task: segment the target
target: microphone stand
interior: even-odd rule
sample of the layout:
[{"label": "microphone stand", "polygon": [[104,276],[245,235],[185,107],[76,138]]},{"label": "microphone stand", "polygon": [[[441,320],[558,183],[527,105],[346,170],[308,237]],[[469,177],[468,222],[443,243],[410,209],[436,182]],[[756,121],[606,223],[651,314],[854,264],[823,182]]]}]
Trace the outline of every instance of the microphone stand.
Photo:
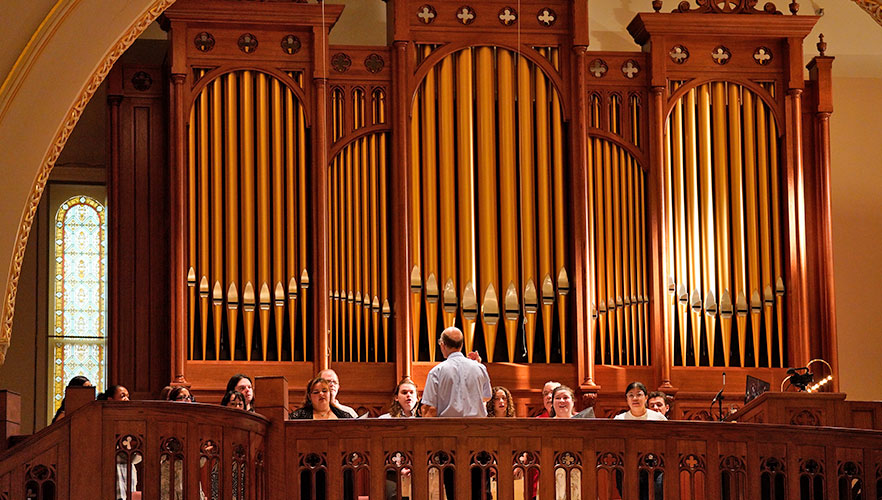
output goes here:
[{"label": "microphone stand", "polygon": [[722,374],[723,380],[723,385],[716,395],[713,399],[710,405],[711,413],[712,414],[714,403],[718,404],[719,417],[718,420],[722,422],[724,421],[723,408],[723,401],[724,397],[723,393],[725,386],[725,379],[726,375],[724,371]]}]

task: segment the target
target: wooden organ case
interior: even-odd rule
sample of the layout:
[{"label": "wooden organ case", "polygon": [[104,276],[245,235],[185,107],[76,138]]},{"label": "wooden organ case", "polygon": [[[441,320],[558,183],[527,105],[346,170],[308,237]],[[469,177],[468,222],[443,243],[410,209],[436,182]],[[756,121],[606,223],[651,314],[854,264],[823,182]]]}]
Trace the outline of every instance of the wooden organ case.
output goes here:
[{"label": "wooden organ case", "polygon": [[730,375],[728,392],[739,393],[748,374],[779,384],[787,367],[824,357],[837,373],[828,187],[831,56],[814,57],[805,81],[802,45],[818,18],[779,12],[747,0],[682,2],[674,8],[654,0],[627,28],[641,50],[614,53],[588,50],[588,1],[488,1],[466,4],[421,0],[387,1],[389,46],[329,46],[328,37],[344,6],[290,1],[178,0],[163,16],[169,39],[170,328],[150,332],[171,342],[171,380],[215,396],[231,373],[286,376],[294,387],[328,365],[340,373],[347,403],[379,413],[399,377],[410,373],[420,384],[441,353],[435,347],[442,328],[455,323],[488,364],[492,380],[513,390],[521,415],[540,407],[538,392],[545,380],[555,379],[586,392],[600,392],[599,417],[616,412],[625,385],[634,379],[677,395],[676,415],[701,420],[724,371]]}]

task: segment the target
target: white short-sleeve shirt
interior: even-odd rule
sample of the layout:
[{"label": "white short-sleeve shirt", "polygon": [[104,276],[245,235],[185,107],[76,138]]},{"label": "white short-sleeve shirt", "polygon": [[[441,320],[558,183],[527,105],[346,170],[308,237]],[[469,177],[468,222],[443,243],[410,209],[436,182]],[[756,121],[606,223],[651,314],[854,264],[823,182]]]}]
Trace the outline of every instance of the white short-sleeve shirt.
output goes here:
[{"label": "white short-sleeve shirt", "polygon": [[666,421],[667,419],[664,415],[654,410],[648,409],[643,415],[639,417],[633,416],[629,410],[621,414],[615,416],[614,419],[621,420],[645,420],[662,421]]},{"label": "white short-sleeve shirt", "polygon": [[422,398],[424,403],[436,408],[438,417],[486,417],[487,413],[484,401],[492,397],[492,391],[489,376],[484,365],[466,357],[460,352],[455,352],[450,354],[444,362],[438,364],[429,372]]}]

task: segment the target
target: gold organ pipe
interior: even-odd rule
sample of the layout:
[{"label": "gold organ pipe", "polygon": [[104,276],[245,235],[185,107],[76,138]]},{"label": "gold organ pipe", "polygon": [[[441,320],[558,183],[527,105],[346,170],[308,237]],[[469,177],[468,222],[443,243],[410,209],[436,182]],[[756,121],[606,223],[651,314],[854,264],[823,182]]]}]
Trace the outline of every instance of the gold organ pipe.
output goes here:
[{"label": "gold organ pipe", "polygon": [[711,105],[710,86],[706,84],[698,87],[698,149],[700,193],[700,205],[699,214],[701,219],[702,249],[702,271],[705,282],[704,292],[706,296],[705,301],[706,325],[706,338],[708,354],[708,366],[713,366],[715,357],[716,321],[717,306],[716,301],[716,271],[714,261],[715,255],[714,222],[713,171],[711,147]]},{"label": "gold organ pipe", "polygon": [[639,266],[638,273],[638,283],[640,306],[639,311],[641,334],[643,340],[642,344],[644,349],[643,356],[644,364],[650,364],[649,347],[649,329],[647,324],[649,316],[647,295],[648,295],[646,280],[648,276],[646,261],[646,249],[645,232],[646,224],[645,219],[646,215],[646,201],[645,178],[643,170],[638,166],[636,169],[638,175],[637,190],[638,207],[637,220],[638,225],[637,232]]},{"label": "gold organ pipe", "polygon": [[[524,289],[525,308],[534,306],[527,304],[527,287],[537,287],[535,233],[535,214],[534,153],[533,146],[535,139],[532,115],[531,74],[530,64],[526,58],[518,56],[517,75],[519,142],[520,191],[521,249],[521,278]],[[534,351],[536,317],[528,312],[524,317],[528,362],[532,362]]]},{"label": "gold organ pipe", "polygon": [[756,102],[757,145],[757,160],[759,188],[760,234],[759,238],[761,254],[762,288],[764,306],[765,334],[768,367],[772,367],[773,349],[773,312],[774,300],[772,276],[772,261],[770,243],[772,238],[769,218],[770,214],[769,207],[770,198],[769,187],[769,168],[768,153],[770,140],[767,131],[767,117],[765,104],[757,97]]},{"label": "gold organ pipe", "polygon": [[[198,256],[197,277],[200,282],[200,314],[201,344],[204,360],[206,350],[208,323],[208,309],[209,299],[205,289],[210,266],[210,219],[209,208],[210,204],[209,191],[210,185],[209,170],[210,166],[209,143],[209,94],[208,87],[199,94],[197,101],[198,110],[197,135],[198,144],[197,149],[198,177],[197,187],[198,207]],[[191,210],[195,210],[197,206],[191,206]]]},{"label": "gold organ pipe", "polygon": [[331,352],[334,360],[340,360],[339,349],[341,345],[339,338],[341,327],[339,323],[339,315],[340,311],[339,304],[339,266],[341,259],[340,253],[339,226],[338,220],[339,212],[339,197],[338,192],[340,183],[338,173],[341,153],[337,153],[331,163],[329,177],[330,235],[330,247],[331,264],[330,273],[331,277],[330,296],[332,316],[331,327],[332,332],[331,339]]},{"label": "gold organ pipe", "polygon": [[[386,312],[388,308],[388,271],[387,267],[389,255],[387,245],[387,193],[386,178],[387,172],[386,139],[386,133],[382,132],[379,137],[379,173],[379,222],[380,252],[379,256],[380,270],[380,297],[382,306],[384,351],[384,361],[389,362],[389,316]],[[385,116],[384,112],[385,106],[380,106],[381,123],[385,123]],[[407,355],[406,352],[399,355]]]},{"label": "gold organ pipe", "polygon": [[[211,135],[212,153],[211,157],[212,213],[212,277],[214,282],[212,287],[221,292],[213,295],[213,334],[215,346],[215,359],[219,359],[222,328],[222,314],[223,310],[221,281],[223,282],[223,204],[224,197],[223,186],[223,142],[222,105],[223,99],[222,78],[217,78],[211,84]],[[218,294],[222,299],[217,300]]]},{"label": "gold organ pipe", "polygon": [[305,113],[301,103],[297,101],[297,137],[298,187],[299,193],[298,197],[299,203],[298,215],[299,219],[299,228],[298,233],[300,244],[299,254],[300,264],[302,271],[300,275],[301,284],[300,303],[302,310],[300,323],[304,362],[307,358],[307,304],[306,297],[308,285],[307,259],[306,192],[306,174],[307,170]]},{"label": "gold organ pipe", "polygon": [[664,225],[665,265],[664,269],[665,291],[668,295],[668,307],[664,308],[665,324],[665,346],[671,348],[667,354],[671,357],[671,364],[675,364],[674,341],[674,331],[677,324],[677,291],[675,259],[676,247],[674,225],[674,213],[671,180],[674,164],[671,149],[671,122],[674,118],[672,113],[665,122],[663,143],[665,168],[662,177],[662,181],[664,188],[662,199],[664,210]]},{"label": "gold organ pipe", "polygon": [[[251,71],[246,70],[241,73],[242,78],[240,96],[242,113],[241,130],[241,164],[242,168],[241,177],[242,194],[241,198],[242,214],[242,250],[243,280],[245,284],[243,288],[243,301],[245,344],[246,360],[251,361],[251,351],[254,323],[254,316],[253,303],[249,308],[248,299],[254,299],[253,289],[255,280],[255,258],[254,254],[255,240],[255,224],[254,181],[255,177],[254,144],[254,108],[253,79]],[[251,292],[249,297],[249,288]]]},{"label": "gold organ pipe", "polygon": [[[784,367],[784,312],[783,308],[784,302],[784,285],[782,275],[780,221],[776,211],[772,211],[772,230],[775,285],[775,302],[777,321],[777,337],[779,352],[779,366]],[[774,118],[770,116],[769,125],[770,165],[771,189],[771,207],[777,208],[779,204],[779,185],[777,127]]]},{"label": "gold organ pipe", "polygon": [[[439,107],[439,145],[440,219],[441,268],[439,274],[440,282],[446,284],[451,279],[456,290],[456,190],[454,118],[454,98],[453,57],[445,57],[440,64]],[[453,326],[455,321],[457,308],[443,307],[443,317],[444,327]]]},{"label": "gold organ pipe", "polygon": [[[473,202],[474,198],[474,128],[472,106],[474,100],[472,83],[473,79],[473,66],[472,49],[464,49],[458,53],[456,68],[457,73],[456,80],[456,117],[458,180],[458,199],[459,259],[461,296],[465,307],[466,288],[470,286],[473,291],[476,285],[475,266],[475,227]],[[476,323],[477,307],[472,311],[462,306],[462,317],[466,351],[471,353]]]},{"label": "gold organ pipe", "polygon": [[350,206],[351,199],[349,193],[349,187],[351,169],[349,169],[351,149],[351,145],[347,145],[341,152],[339,171],[340,188],[338,194],[339,223],[341,247],[339,251],[341,257],[340,268],[340,281],[339,298],[341,321],[341,334],[338,339],[341,347],[341,360],[350,361],[350,348],[353,339],[351,338],[352,328],[348,302],[350,282],[349,278],[350,256],[352,245],[352,234],[349,226]]},{"label": "gold organ pipe", "polygon": [[[669,307],[664,309],[665,321],[665,340],[670,344],[672,360],[674,364],[674,334],[677,321],[676,268],[675,264],[676,234],[674,230],[674,214],[673,181],[674,163],[672,153],[672,128],[671,123],[674,117],[673,112],[664,124],[664,161],[665,167],[663,175],[665,216],[664,227],[666,237],[665,246],[665,269],[666,291],[669,297],[668,302]],[[685,351],[681,342],[681,360],[685,360]]]},{"label": "gold organ pipe", "polygon": [[[238,173],[239,163],[238,142],[239,138],[238,125],[238,111],[237,73],[228,73],[226,77],[226,90],[224,106],[227,119],[225,134],[226,153],[225,157],[226,199],[226,213],[224,219],[226,223],[226,268],[226,274],[228,282],[227,322],[229,347],[231,360],[235,359],[235,348],[236,342],[238,309],[237,304],[238,297],[236,284],[239,277],[239,254],[238,249],[239,241],[238,210],[240,194],[238,184]],[[216,358],[220,359],[219,351]]]},{"label": "gold organ pipe", "polygon": [[686,215],[684,203],[684,163],[683,140],[683,99],[681,98],[675,105],[672,118],[673,122],[671,138],[671,152],[673,164],[673,177],[672,175],[674,228],[676,234],[675,251],[677,265],[675,283],[678,306],[678,321],[682,364],[686,366],[687,339],[688,289],[686,230]]},{"label": "gold organ pipe", "polygon": [[622,167],[621,162],[621,149],[616,144],[610,146],[611,158],[610,166],[612,175],[611,194],[612,228],[613,226],[612,254],[613,258],[608,261],[611,267],[611,276],[614,284],[613,299],[615,304],[616,332],[619,357],[619,364],[623,365],[628,364],[628,358],[630,346],[624,312],[623,289],[623,244],[622,240],[623,226],[622,208],[624,201],[621,196],[621,187],[624,183],[621,174]]},{"label": "gold organ pipe", "polygon": [[485,46],[477,49],[476,67],[477,75],[476,83],[477,93],[477,145],[479,204],[479,225],[482,236],[479,250],[482,273],[481,278],[482,318],[488,362],[492,362],[496,339],[497,322],[499,317],[498,305],[493,311],[493,300],[497,298],[499,288],[497,272],[498,243],[496,186],[497,176],[496,155],[495,102],[493,74],[494,65],[492,49]]},{"label": "gold organ pipe", "polygon": [[688,248],[687,252],[689,263],[689,286],[692,290],[689,300],[691,311],[691,324],[695,366],[700,366],[700,344],[701,306],[702,302],[700,297],[701,283],[701,272],[700,225],[699,220],[700,216],[699,197],[697,152],[696,147],[696,116],[695,89],[690,89],[685,97],[686,102],[684,119],[685,127],[685,149],[686,212],[688,228],[686,232]]},{"label": "gold organ pipe", "polygon": [[[552,261],[552,220],[550,146],[549,119],[547,81],[543,72],[537,69],[535,73],[535,128],[536,158],[537,218],[536,224],[538,232],[539,260],[538,275],[544,284],[554,277]],[[550,294],[542,293],[542,319],[544,334],[546,363],[550,363],[553,322],[552,314],[554,298],[553,288]],[[546,50],[541,48],[540,53],[545,56]]]},{"label": "gold organ pipe", "polygon": [[[500,226],[502,288],[507,296],[512,289],[512,299],[517,302],[518,270],[518,251],[517,214],[517,170],[516,147],[514,78],[512,56],[510,51],[499,49],[497,53],[499,131],[499,159],[500,207],[501,213],[511,215],[502,217]],[[505,329],[507,345],[508,361],[513,362],[516,342],[517,328],[519,320],[517,315],[506,314]]]},{"label": "gold organ pipe", "polygon": [[[411,258],[413,266],[412,279],[416,273],[418,279],[421,262],[421,189],[420,172],[421,168],[420,161],[420,101],[424,98],[421,91],[413,102],[411,113],[410,152],[410,173],[411,179],[410,220],[412,227],[411,235],[412,239],[410,246],[411,250]],[[412,291],[411,302],[412,312],[413,360],[419,360],[421,313],[420,303],[422,287],[416,288],[412,280]]]},{"label": "gold organ pipe", "polygon": [[[424,91],[422,102],[422,141],[420,147],[422,154],[422,195],[424,200],[423,213],[423,238],[425,255],[423,274],[426,278],[425,295],[429,354],[430,360],[434,360],[437,335],[438,296],[430,284],[439,277],[438,258],[438,218],[437,161],[436,98],[436,76],[434,67],[426,76],[423,87]],[[426,57],[430,49],[426,48]]]},{"label": "gold organ pipe", "polygon": [[291,361],[295,361],[296,290],[297,258],[296,207],[295,208],[296,192],[294,107],[293,90],[286,88],[284,92],[285,98],[285,214],[286,227],[285,252],[288,283],[288,315]]},{"label": "gold organ pipe", "polygon": [[272,250],[274,299],[275,330],[277,361],[281,361],[282,351],[282,323],[284,319],[285,291],[283,287],[285,263],[284,258],[285,228],[283,222],[285,204],[284,188],[283,143],[283,122],[281,85],[278,79],[273,78],[271,83],[272,111],[271,115],[272,121],[272,170],[273,246]]},{"label": "gold organ pipe", "polygon": [[[564,158],[563,123],[560,96],[556,88],[552,87],[552,170],[554,201],[554,224],[555,268],[559,276],[566,274],[566,247],[564,238],[566,215],[564,207],[565,190],[564,177]],[[569,291],[558,286],[558,292],[560,296],[557,301],[558,311],[558,324],[559,340],[561,347],[561,362],[566,363],[566,307],[565,294]],[[552,47],[551,52],[553,66],[559,70],[559,50]],[[591,205],[591,182],[589,169],[589,208]],[[589,235],[593,239],[593,228],[589,226]],[[591,153],[589,144],[588,157]]]},{"label": "gold organ pipe", "polygon": [[187,183],[188,195],[188,246],[189,270],[188,275],[189,343],[190,359],[195,359],[194,352],[195,325],[196,317],[196,279],[195,268],[198,264],[196,256],[197,249],[196,238],[196,218],[197,212],[194,208],[196,204],[196,146],[195,131],[196,127],[195,118],[195,106],[190,109],[188,124],[190,124],[188,131],[188,179]]},{"label": "gold organ pipe", "polygon": [[362,321],[361,307],[363,283],[362,264],[362,255],[364,251],[361,215],[364,211],[363,199],[362,158],[362,139],[358,139],[352,143],[352,173],[353,177],[352,184],[352,207],[351,207],[354,244],[352,248],[352,256],[354,270],[352,286],[350,290],[353,296],[350,300],[352,304],[351,308],[355,323],[355,357],[353,361],[361,362]]},{"label": "gold organ pipe", "polygon": [[717,224],[714,229],[716,255],[717,259],[719,302],[720,322],[724,361],[724,366],[728,367],[730,363],[732,316],[732,303],[730,295],[729,272],[729,256],[728,245],[729,241],[728,222],[729,215],[728,164],[728,157],[726,137],[726,84],[722,82],[714,82],[712,90],[713,167],[715,172],[714,186],[714,202]]},{"label": "gold organ pipe", "polygon": [[611,335],[611,330],[607,330],[607,303],[608,295],[606,281],[606,220],[605,215],[607,215],[606,204],[605,178],[606,174],[604,167],[609,145],[599,139],[594,139],[594,156],[593,167],[596,178],[595,189],[596,197],[596,207],[595,211],[596,217],[595,249],[597,257],[595,269],[597,284],[596,300],[598,300],[598,319],[600,335],[601,355],[604,364],[612,364],[612,354],[614,350],[612,338],[609,338],[610,354],[609,360],[606,355],[607,335]]},{"label": "gold organ pipe", "polygon": [[260,305],[259,310],[261,341],[261,351],[264,362],[266,359],[269,328],[269,312],[268,301],[264,300],[268,294],[268,284],[271,280],[270,267],[270,255],[271,249],[270,236],[271,232],[270,207],[269,117],[268,82],[264,73],[258,73],[257,78],[257,157],[258,219],[258,269],[259,297]]},{"label": "gold organ pipe", "polygon": [[605,225],[606,232],[604,240],[606,246],[605,253],[606,275],[606,301],[607,319],[609,326],[609,341],[611,354],[610,362],[621,364],[621,336],[616,314],[615,290],[616,286],[614,265],[615,259],[615,244],[614,206],[612,188],[615,169],[613,165],[614,160],[609,141],[603,141],[603,159],[601,165],[605,168],[604,183],[604,207],[602,211],[605,215]]},{"label": "gold organ pipe", "polygon": [[634,212],[636,200],[634,196],[634,163],[631,155],[621,149],[622,182],[623,218],[624,229],[623,234],[623,298],[625,319],[628,326],[626,331],[631,346],[628,356],[632,364],[642,364],[641,354],[642,344],[638,331],[636,296],[636,275],[635,271],[636,263],[636,245]]},{"label": "gold organ pipe", "polygon": [[753,93],[745,88],[742,95],[743,103],[742,108],[744,119],[745,147],[744,152],[745,186],[746,202],[745,221],[747,233],[748,281],[753,345],[755,366],[759,366],[761,310],[762,306],[759,297],[761,290],[757,290],[757,286],[760,282],[759,273],[759,245],[757,231],[757,190],[756,167],[756,142],[755,107],[753,101]]},{"label": "gold organ pipe", "polygon": [[357,339],[354,337],[356,328],[353,308],[355,281],[355,266],[354,249],[356,245],[355,234],[355,226],[354,185],[354,144],[349,144],[346,149],[345,173],[346,179],[346,192],[343,211],[346,217],[346,244],[345,248],[346,260],[346,274],[344,291],[346,299],[345,311],[347,339],[348,361],[355,361],[353,347]]},{"label": "gold organ pipe", "polygon": [[[598,169],[595,159],[597,152],[597,139],[593,137],[588,137],[586,142],[587,150],[587,170],[586,175],[587,179],[588,209],[588,251],[596,255],[588,278],[592,283],[593,295],[589,296],[591,311],[590,324],[592,328],[590,334],[594,336],[594,345],[599,345],[601,354],[599,358],[600,364],[604,364],[605,348],[605,339],[603,331],[599,327],[599,317],[597,313],[597,301],[600,296],[598,285],[598,270],[600,266],[599,254],[596,245],[597,238],[595,233],[596,229],[595,217],[596,213],[595,175]],[[559,304],[566,302],[560,299]]]},{"label": "gold organ pipe", "polygon": [[[364,348],[364,361],[368,361],[370,320],[370,268],[371,232],[369,227],[371,206],[369,181],[369,174],[368,141],[366,137],[359,138],[361,157],[360,161],[361,175],[361,220],[362,250],[361,254],[362,270],[361,303],[356,305],[361,307],[360,314],[363,318]],[[364,122],[364,94],[362,94],[362,122]]]},{"label": "gold organ pipe", "polygon": [[731,254],[733,258],[734,275],[732,279],[732,297],[735,301],[736,315],[736,324],[738,332],[740,362],[740,366],[745,366],[746,325],[747,304],[745,295],[746,291],[744,263],[744,244],[743,211],[744,211],[742,174],[741,97],[740,87],[734,84],[728,84],[729,162],[730,166],[731,212]]},{"label": "gold organ pipe", "polygon": [[372,134],[368,139],[369,161],[370,209],[371,247],[370,254],[371,258],[370,269],[370,276],[371,280],[370,291],[371,304],[373,312],[372,317],[372,327],[374,351],[374,362],[378,362],[380,349],[379,343],[379,268],[380,262],[384,257],[379,254],[379,225],[378,214],[379,210],[378,201],[378,173],[377,150],[377,134]]}]

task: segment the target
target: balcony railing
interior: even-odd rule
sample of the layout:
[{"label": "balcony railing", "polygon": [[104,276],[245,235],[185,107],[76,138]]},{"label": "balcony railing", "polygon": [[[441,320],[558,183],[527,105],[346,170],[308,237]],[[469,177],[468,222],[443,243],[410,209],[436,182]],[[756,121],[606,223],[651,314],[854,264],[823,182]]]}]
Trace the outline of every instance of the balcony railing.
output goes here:
[{"label": "balcony railing", "polygon": [[645,422],[603,420],[503,419],[370,419],[327,421],[286,421],[285,383],[265,385],[258,379],[264,416],[209,405],[162,402],[92,402],[71,411],[66,418],[0,454],[0,500],[160,499],[164,500],[399,499],[648,499],[809,499],[878,499],[882,493],[882,431],[791,425],[691,421]]}]

